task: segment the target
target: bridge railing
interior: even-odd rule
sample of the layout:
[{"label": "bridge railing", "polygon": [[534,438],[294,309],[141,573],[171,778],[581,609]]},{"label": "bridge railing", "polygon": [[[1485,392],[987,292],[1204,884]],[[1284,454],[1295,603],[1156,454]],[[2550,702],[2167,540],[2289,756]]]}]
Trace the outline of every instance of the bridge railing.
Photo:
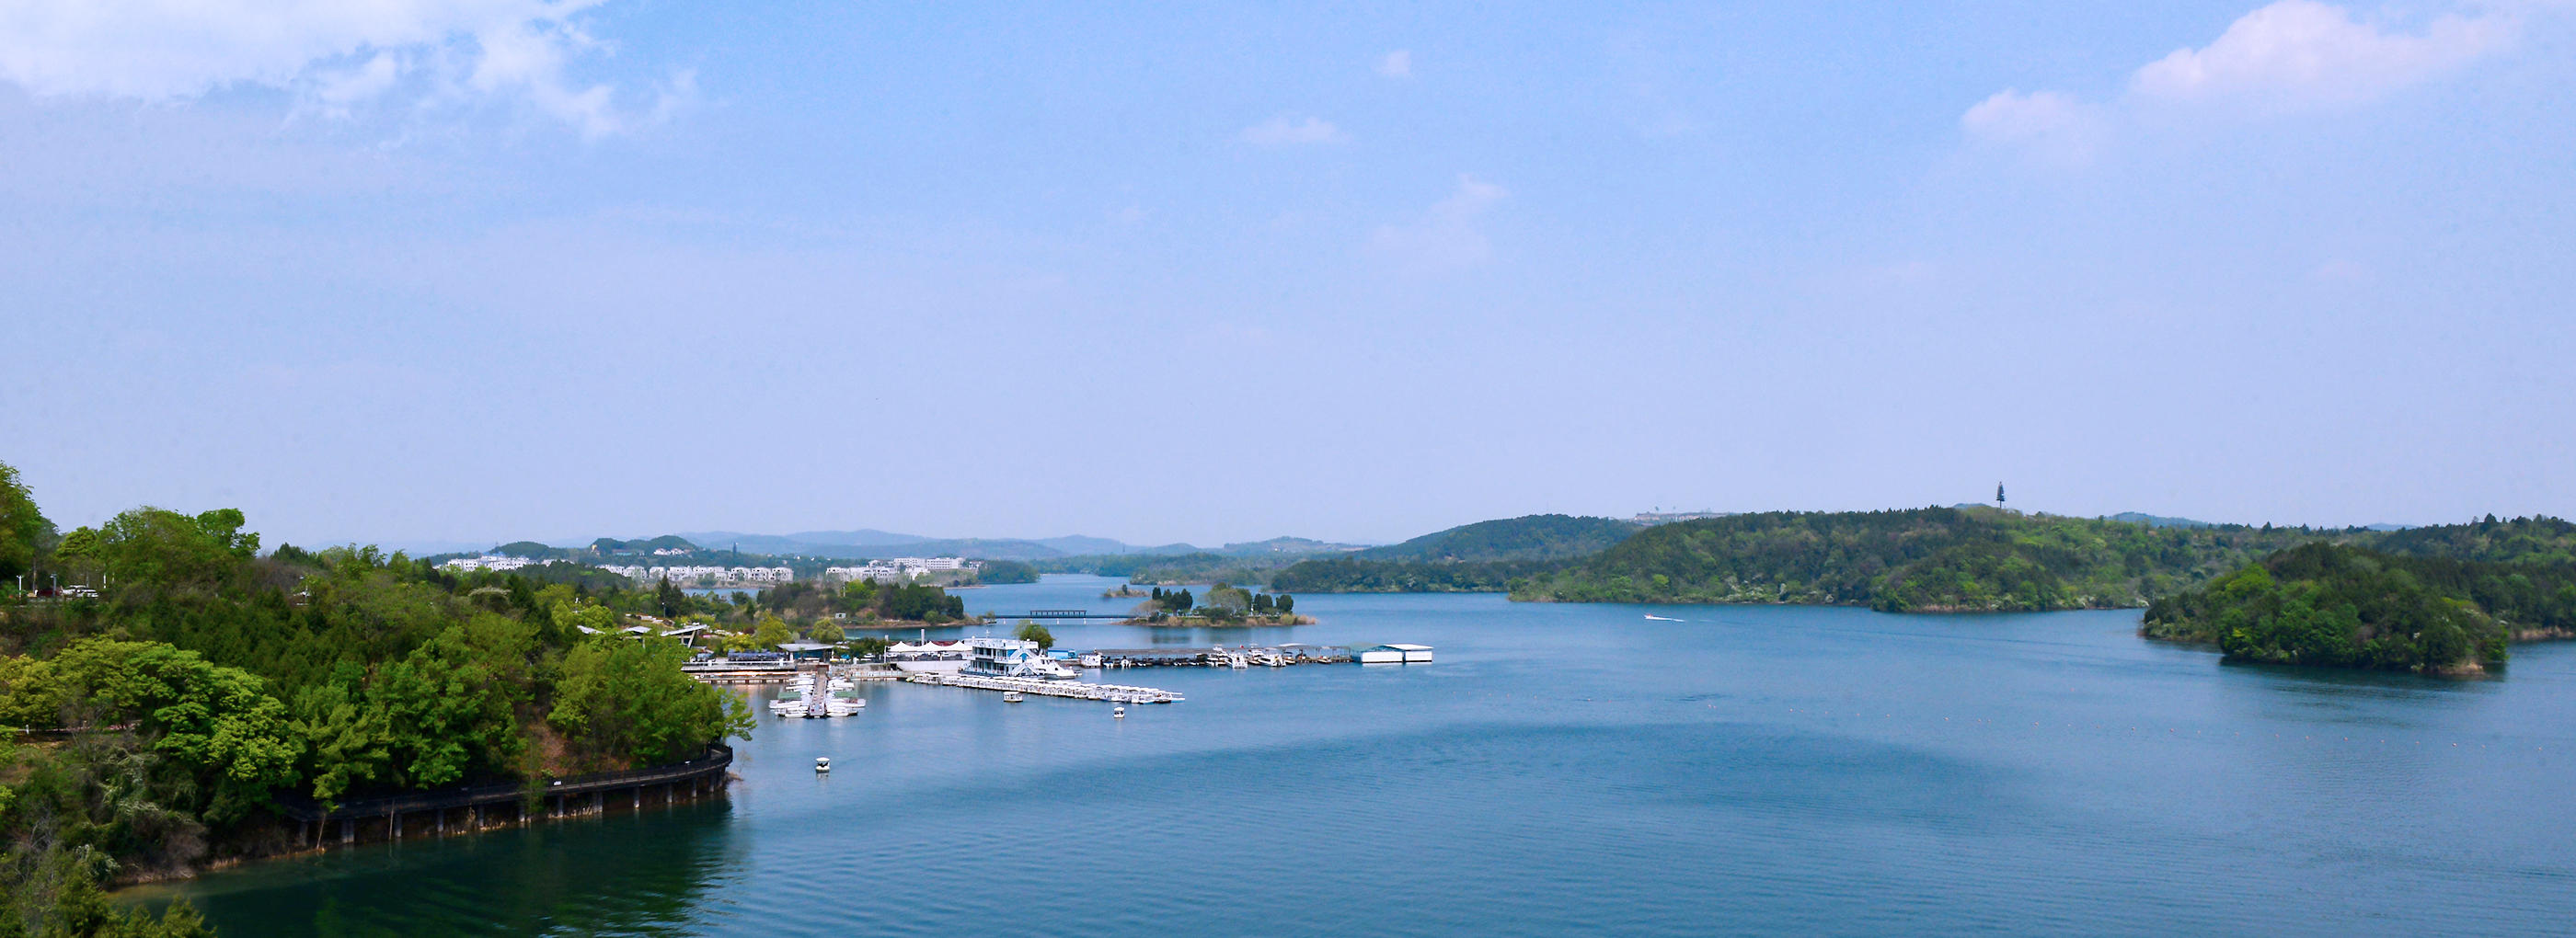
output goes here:
[{"label": "bridge railing", "polygon": [[[513,801],[530,795],[532,786],[521,783],[488,785],[401,793],[332,802],[327,806],[299,793],[282,793],[274,798],[282,814],[301,823],[457,808]],[[735,755],[729,744],[712,744],[699,758],[676,764],[627,771],[592,773],[552,781],[533,792],[543,798],[688,780],[726,771]]]}]

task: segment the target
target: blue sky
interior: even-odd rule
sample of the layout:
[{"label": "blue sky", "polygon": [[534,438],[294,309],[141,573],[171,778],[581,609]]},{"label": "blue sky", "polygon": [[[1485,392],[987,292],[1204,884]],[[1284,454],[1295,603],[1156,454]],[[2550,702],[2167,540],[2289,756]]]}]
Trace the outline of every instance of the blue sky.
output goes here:
[{"label": "blue sky", "polygon": [[2559,4],[1970,4],[1033,6],[388,0],[369,4],[32,0],[0,14],[0,324],[14,350],[0,376],[0,449],[61,523],[93,523],[134,504],[244,508],[273,541],[403,543],[870,527],[927,534],[1228,541],[1284,535],[1385,542],[1476,519],[1545,511],[1860,509],[1979,500],[2001,479],[2028,509],[2335,524],[2570,512],[2576,392],[2570,325],[2576,11]]}]

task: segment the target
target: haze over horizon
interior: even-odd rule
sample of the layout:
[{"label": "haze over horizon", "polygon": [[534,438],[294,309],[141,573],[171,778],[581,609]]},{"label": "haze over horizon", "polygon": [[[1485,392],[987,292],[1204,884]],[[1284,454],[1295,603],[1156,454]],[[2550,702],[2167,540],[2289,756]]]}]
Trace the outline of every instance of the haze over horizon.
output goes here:
[{"label": "haze over horizon", "polygon": [[2570,512],[2576,416],[2573,270],[2576,8],[2556,2],[1796,5],[1610,8],[1565,4],[1096,9],[974,4],[915,9],[806,2],[725,13],[620,0],[408,0],[205,13],[173,0],[106,6],[43,0],[0,12],[0,323],[17,353],[0,373],[0,453],[66,529],[139,505],[242,508],[270,543],[415,543],[867,528],[961,537],[1101,536],[1139,545],[1301,538],[1386,544],[1471,521],[1547,512],[1624,517],[1645,510],[1885,509],[1988,500],[2001,479],[2018,509],[2336,526]]}]

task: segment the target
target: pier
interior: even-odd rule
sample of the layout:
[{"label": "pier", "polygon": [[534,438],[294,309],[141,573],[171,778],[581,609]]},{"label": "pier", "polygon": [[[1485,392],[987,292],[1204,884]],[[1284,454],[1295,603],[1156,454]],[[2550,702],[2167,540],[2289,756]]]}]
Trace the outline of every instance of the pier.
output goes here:
[{"label": "pier", "polygon": [[1000,691],[1112,702],[1123,704],[1162,704],[1182,701],[1186,698],[1178,693],[1147,687],[958,674],[920,673],[908,678],[911,683]]},{"label": "pier", "polygon": [[1117,668],[1163,666],[1249,667],[1254,666],[1277,667],[1305,664],[1347,663],[1355,659],[1348,648],[1291,644],[1278,646],[1243,646],[1232,648],[1167,647],[1142,649],[1105,649],[1086,652],[1079,659],[1085,667]]}]

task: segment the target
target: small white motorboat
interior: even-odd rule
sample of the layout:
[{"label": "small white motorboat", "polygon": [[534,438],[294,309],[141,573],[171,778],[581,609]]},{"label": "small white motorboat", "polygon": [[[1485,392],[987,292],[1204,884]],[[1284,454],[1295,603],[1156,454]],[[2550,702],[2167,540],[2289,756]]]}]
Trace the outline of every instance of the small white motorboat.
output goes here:
[{"label": "small white motorboat", "polygon": [[1126,709],[1123,705],[1113,708],[1113,719],[1123,719],[1126,715]]},{"label": "small white motorboat", "polygon": [[1003,696],[1003,701],[1007,703],[1017,703],[1024,701],[1024,695],[1017,691],[1006,691]]},{"label": "small white motorboat", "polygon": [[815,771],[819,773],[826,773],[830,772],[830,761],[828,757],[817,756],[815,763]]}]

